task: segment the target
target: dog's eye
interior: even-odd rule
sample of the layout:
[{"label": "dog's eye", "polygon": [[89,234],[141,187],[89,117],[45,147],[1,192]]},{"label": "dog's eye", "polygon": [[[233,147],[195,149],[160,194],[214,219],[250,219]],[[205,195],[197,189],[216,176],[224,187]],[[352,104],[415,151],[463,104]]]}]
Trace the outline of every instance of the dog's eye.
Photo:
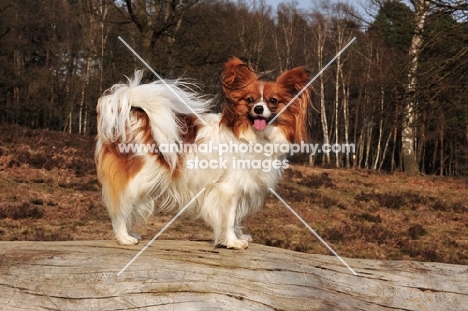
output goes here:
[{"label": "dog's eye", "polygon": [[271,98],[269,101],[270,104],[273,105],[277,105],[278,104],[278,100],[275,98]]},{"label": "dog's eye", "polygon": [[246,100],[247,103],[250,104],[254,103],[254,98],[250,97],[249,96]]}]

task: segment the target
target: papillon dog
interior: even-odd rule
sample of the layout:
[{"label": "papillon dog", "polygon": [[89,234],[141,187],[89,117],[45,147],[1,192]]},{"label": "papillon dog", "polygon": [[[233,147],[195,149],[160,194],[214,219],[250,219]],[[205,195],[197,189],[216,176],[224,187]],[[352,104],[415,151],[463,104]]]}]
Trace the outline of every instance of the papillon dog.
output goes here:
[{"label": "papillon dog", "polygon": [[[310,98],[309,91],[305,91],[280,114],[279,113],[309,82],[308,71],[300,67],[282,73],[275,81],[259,75],[247,64],[234,56],[226,62],[220,76],[221,114],[208,113],[213,105],[213,100],[204,98],[192,90],[194,86],[179,80],[141,84],[142,72],[136,70],[135,77],[126,84],[113,85],[99,100],[97,105],[98,121],[98,131],[95,155],[98,178],[102,186],[103,201],[109,213],[118,244],[127,245],[137,244],[141,236],[132,230],[132,225],[137,218],[147,219],[157,209],[184,208],[201,189],[206,189],[188,208],[194,217],[199,217],[213,228],[215,245],[236,249],[244,249],[252,239],[250,235],[242,233],[241,221],[249,213],[257,211],[263,206],[269,188],[274,188],[282,174],[287,153],[284,148],[269,148],[269,153],[252,151],[249,147],[260,147],[268,145],[289,144],[305,140],[307,136],[306,122],[307,108]],[[270,170],[258,167],[246,166],[247,161],[270,162],[277,164]],[[196,149],[203,145],[212,145],[211,151]],[[187,146],[191,148],[162,148],[165,146]],[[224,148],[222,155],[217,148],[223,144],[230,148]],[[242,167],[235,161],[244,161]]]}]

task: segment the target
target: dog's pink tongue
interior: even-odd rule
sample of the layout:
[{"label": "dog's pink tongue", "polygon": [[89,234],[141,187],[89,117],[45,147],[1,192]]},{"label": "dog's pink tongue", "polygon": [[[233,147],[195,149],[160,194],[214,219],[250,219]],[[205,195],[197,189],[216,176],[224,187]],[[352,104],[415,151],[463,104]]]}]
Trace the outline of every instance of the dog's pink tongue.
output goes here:
[{"label": "dog's pink tongue", "polygon": [[254,128],[261,131],[262,130],[264,130],[267,124],[266,125],[266,120],[264,119],[255,119],[253,124]]}]

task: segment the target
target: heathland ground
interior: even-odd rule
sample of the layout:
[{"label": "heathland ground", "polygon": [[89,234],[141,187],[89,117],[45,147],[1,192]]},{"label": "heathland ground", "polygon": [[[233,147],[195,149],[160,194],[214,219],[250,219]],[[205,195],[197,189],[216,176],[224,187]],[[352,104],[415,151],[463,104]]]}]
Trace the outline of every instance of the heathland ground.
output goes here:
[{"label": "heathland ground", "polygon": [[[345,170],[314,168],[299,164],[295,164],[285,171],[284,178],[277,188],[277,193],[293,208],[342,256],[349,257],[390,260],[397,259],[441,262],[468,265],[468,179],[431,176],[408,177],[400,173],[389,174],[363,170]],[[110,220],[102,203],[93,158],[94,138],[90,137],[45,130],[36,130],[14,126],[0,126],[0,240],[8,241],[31,240],[44,241],[67,240],[90,240],[113,239]],[[264,208],[258,213],[246,218],[244,231],[252,234],[254,242],[309,253],[330,254],[327,250],[273,195],[269,196]],[[182,239],[211,241],[211,230],[200,220],[195,220],[181,216],[159,239]],[[159,213],[137,228],[145,239],[151,239],[176,213]]]}]

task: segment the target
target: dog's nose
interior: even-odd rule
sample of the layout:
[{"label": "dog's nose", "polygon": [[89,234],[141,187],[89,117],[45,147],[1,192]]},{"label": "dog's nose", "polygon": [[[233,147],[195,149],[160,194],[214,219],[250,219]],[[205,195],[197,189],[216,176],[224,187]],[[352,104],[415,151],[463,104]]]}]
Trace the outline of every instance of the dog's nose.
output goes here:
[{"label": "dog's nose", "polygon": [[254,107],[254,112],[257,114],[262,114],[264,110],[263,106],[259,105]]}]

